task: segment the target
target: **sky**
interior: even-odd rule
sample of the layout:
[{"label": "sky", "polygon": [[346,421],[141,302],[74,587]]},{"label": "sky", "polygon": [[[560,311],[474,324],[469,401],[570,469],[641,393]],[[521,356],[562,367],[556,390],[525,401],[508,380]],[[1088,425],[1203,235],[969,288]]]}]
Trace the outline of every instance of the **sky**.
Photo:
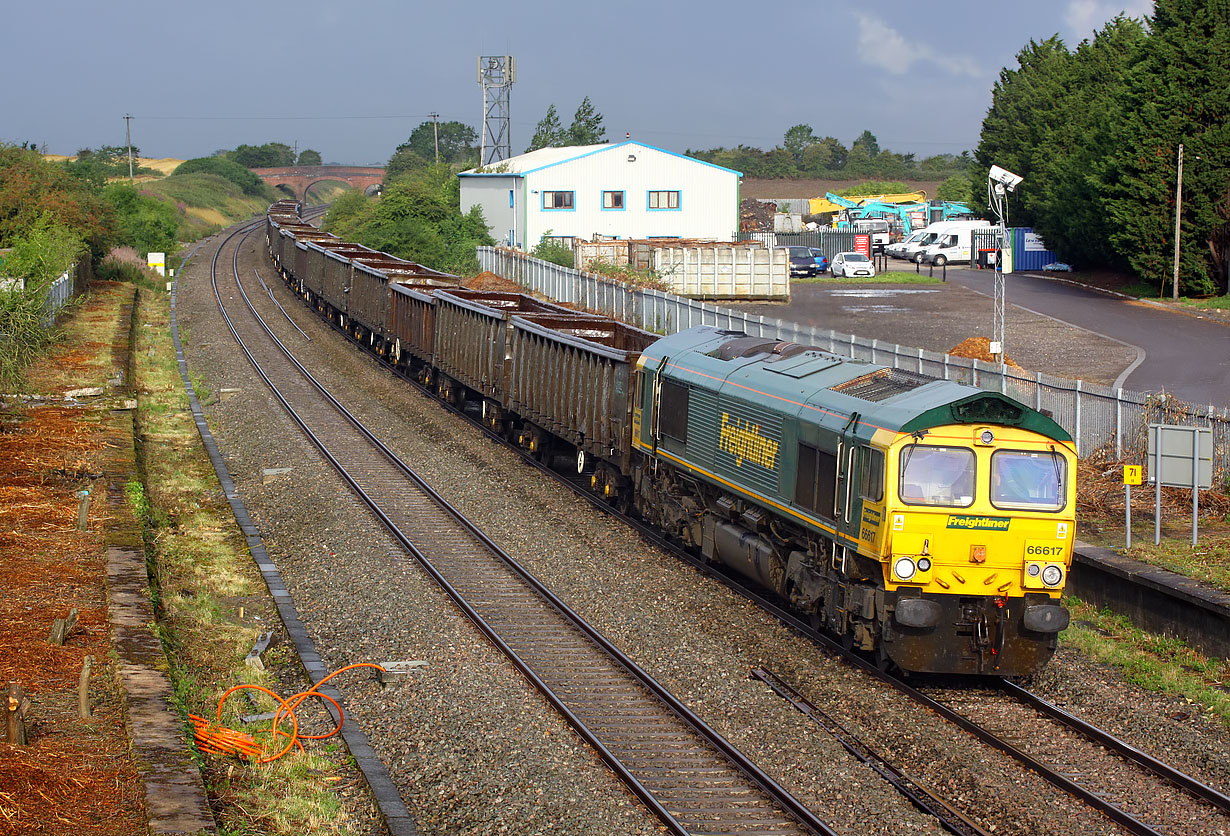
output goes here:
[{"label": "sky", "polygon": [[320,151],[325,162],[380,166],[430,113],[482,129],[482,93],[476,70],[479,55],[513,55],[518,77],[510,92],[512,154],[522,153],[550,103],[566,126],[585,95],[603,116],[608,140],[634,139],[678,152],[741,144],[768,149],[780,144],[787,128],[802,123],[848,144],[866,128],[889,150],[923,157],[974,149],[998,74],[1028,42],[1058,34],[1072,49],[1119,13],[1150,15],[1152,0],[925,0],[852,3],[845,0],[679,3],[632,0],[608,4],[535,0],[426,4],[409,0],[298,0],[292,3],[222,0],[207,3],[42,0],[6,4],[0,72],[0,142],[34,142],[51,153],[72,154],[81,148],[125,144],[125,114],[131,115],[132,140],[144,156],[191,158],[238,146],[276,141]]}]

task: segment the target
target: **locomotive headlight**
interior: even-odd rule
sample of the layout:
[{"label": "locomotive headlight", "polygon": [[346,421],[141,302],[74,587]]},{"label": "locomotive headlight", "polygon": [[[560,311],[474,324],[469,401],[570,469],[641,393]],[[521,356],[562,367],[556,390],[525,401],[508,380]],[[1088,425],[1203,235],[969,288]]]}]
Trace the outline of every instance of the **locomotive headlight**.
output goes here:
[{"label": "locomotive headlight", "polygon": [[1063,578],[1063,569],[1059,566],[1051,563],[1041,570],[1041,579],[1047,586],[1056,586],[1060,584]]},{"label": "locomotive headlight", "polygon": [[1027,574],[1031,577],[1036,577],[1040,574],[1041,568],[1037,563],[1029,563],[1026,568]]},{"label": "locomotive headlight", "polygon": [[929,558],[924,557],[917,560],[917,567],[920,572],[928,572],[931,568],[931,562]]},{"label": "locomotive headlight", "polygon": [[903,581],[908,581],[916,575],[917,568],[915,563],[910,557],[901,557],[896,560],[893,567],[894,576]]},{"label": "locomotive headlight", "polygon": [[980,434],[980,440],[982,444],[989,445],[993,443],[994,439],[994,433],[988,429],[982,431]]}]

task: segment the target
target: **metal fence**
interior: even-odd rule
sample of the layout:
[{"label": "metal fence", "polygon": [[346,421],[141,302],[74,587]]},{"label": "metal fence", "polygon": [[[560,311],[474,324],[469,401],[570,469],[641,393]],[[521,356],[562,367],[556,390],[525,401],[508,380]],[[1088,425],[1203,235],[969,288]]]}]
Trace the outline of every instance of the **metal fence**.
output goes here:
[{"label": "metal fence", "polygon": [[844,229],[822,228],[818,230],[798,233],[772,233],[742,232],[738,233],[736,240],[742,241],[757,240],[768,246],[803,246],[819,248],[830,258],[841,252],[856,251],[856,231]]},{"label": "metal fence", "polygon": [[667,334],[698,325],[710,325],[817,347],[853,358],[912,371],[1005,394],[1050,415],[1073,436],[1080,456],[1102,453],[1129,462],[1144,460],[1149,422],[1211,427],[1213,433],[1215,479],[1225,480],[1230,469],[1230,411],[1225,406],[1188,404],[1164,394],[1135,392],[981,361],[875,340],[748,313],[654,290],[630,288],[605,278],[552,264],[505,248],[480,247],[477,252],[481,267],[556,300],[599,312],[655,333]]},{"label": "metal fence", "polygon": [[[53,327],[58,313],[76,293],[79,285],[84,285],[85,279],[84,270],[89,268],[79,264],[75,264],[58,277],[48,288],[44,306],[43,326],[47,328]],[[0,290],[24,292],[26,288],[25,280],[17,278],[9,279],[0,278]]]},{"label": "metal fence", "polygon": [[75,294],[76,290],[78,270],[77,265],[74,265],[52,283],[48,291],[47,299],[45,304],[46,312],[45,327],[54,326],[57,314]]}]

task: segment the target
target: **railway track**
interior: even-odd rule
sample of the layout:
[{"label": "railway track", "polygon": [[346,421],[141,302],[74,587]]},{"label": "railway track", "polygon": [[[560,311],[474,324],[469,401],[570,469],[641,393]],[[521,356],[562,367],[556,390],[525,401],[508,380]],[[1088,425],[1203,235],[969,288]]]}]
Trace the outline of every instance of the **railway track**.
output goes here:
[{"label": "railway track", "polygon": [[[256,228],[240,228],[221,244],[210,268],[216,304],[241,349],[299,428],[410,556],[414,557],[476,626],[497,646],[673,834],[831,834],[835,832],[579,617],[433,491],[318,383],[266,326],[246,293],[238,262],[239,247]],[[218,259],[229,244],[233,252],[230,278],[220,278]]]},{"label": "railway track", "polygon": [[[557,470],[519,450],[525,461],[564,484],[598,508],[632,526],[651,542],[758,602],[796,630],[851,662],[1038,774],[1053,785],[1107,816],[1125,831],[1140,836],[1161,836],[1173,832],[1209,833],[1230,832],[1230,799],[1216,790],[1111,735],[1055,707],[1008,680],[998,680],[999,708],[988,704],[977,706],[968,698],[964,707],[937,700],[903,680],[885,673],[856,653],[850,652],[736,576],[702,560],[588,490],[586,477]],[[1067,745],[1058,751],[1037,751],[1028,744],[1039,735],[1020,732],[1038,729],[1038,723],[1048,723],[1065,730]],[[976,826],[958,810],[929,810],[949,832],[978,832]],[[476,418],[455,406],[442,404],[496,440],[505,441]],[[1005,718],[1000,722],[974,721],[971,716],[989,717],[995,713]],[[1087,754],[1073,758],[1074,747],[1085,747]],[[1082,769],[1075,760],[1098,766]],[[1032,713],[1020,714],[1027,705]],[[1019,707],[1014,719],[1012,704]],[[965,688],[961,693],[976,693]]]},{"label": "railway track", "polygon": [[[1225,795],[1038,698],[1013,683],[1001,680],[998,689],[961,689],[952,700],[943,701],[881,671],[861,657],[847,651],[737,578],[701,561],[592,493],[581,476],[560,472],[524,454],[524,460],[561,481],[601,509],[622,519],[651,541],[753,599],[801,633],[822,644],[999,751],[1005,753],[1062,790],[1103,813],[1125,831],[1142,836],[1176,833],[1230,833],[1230,800]],[[981,832],[968,816],[937,798],[930,811],[949,832]],[[1052,725],[1063,742],[1057,748],[1038,745],[1040,724]],[[504,441],[480,421],[456,407],[445,405],[493,438]],[[796,706],[809,702],[799,694],[795,694]],[[891,784],[897,780],[881,773]]]}]

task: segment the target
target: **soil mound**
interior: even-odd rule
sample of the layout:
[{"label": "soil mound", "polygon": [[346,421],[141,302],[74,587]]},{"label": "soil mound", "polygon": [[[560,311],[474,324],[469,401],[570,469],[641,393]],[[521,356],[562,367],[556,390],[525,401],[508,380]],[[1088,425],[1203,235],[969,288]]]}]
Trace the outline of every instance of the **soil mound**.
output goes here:
[{"label": "soil mound", "polygon": [[[983,337],[973,337],[965,340],[948,351],[949,355],[953,356],[980,360],[993,363],[998,361],[996,357],[990,353],[990,339]],[[1010,355],[1004,354],[1004,361],[1006,365],[1016,368],[1023,368],[1012,359]]]},{"label": "soil mound", "polygon": [[507,292],[525,292],[525,288],[515,282],[488,271],[484,271],[473,277],[462,282],[462,286],[468,289]]}]

